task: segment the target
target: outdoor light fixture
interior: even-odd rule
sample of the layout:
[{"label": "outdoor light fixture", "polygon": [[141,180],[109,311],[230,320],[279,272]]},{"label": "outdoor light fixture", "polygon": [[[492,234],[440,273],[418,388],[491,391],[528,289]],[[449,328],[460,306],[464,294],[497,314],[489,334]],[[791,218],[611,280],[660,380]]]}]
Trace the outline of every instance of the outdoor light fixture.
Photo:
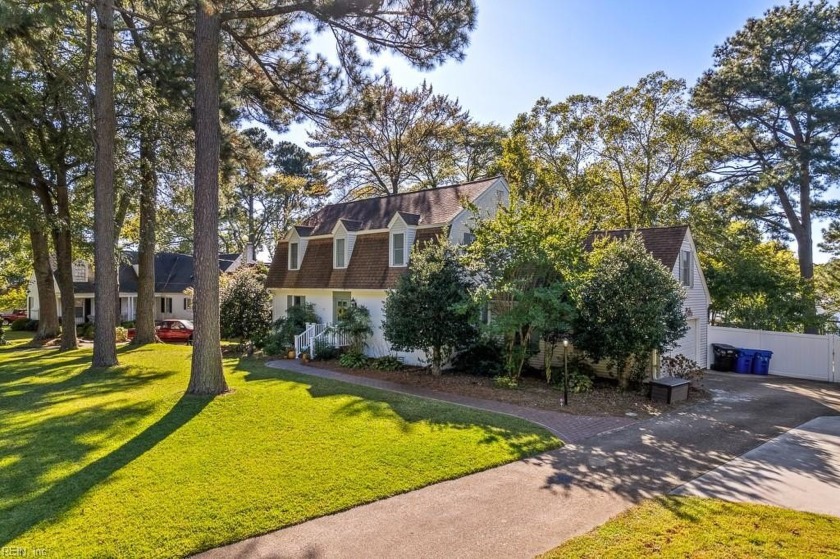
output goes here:
[{"label": "outdoor light fixture", "polygon": [[357,307],[357,303],[355,299],[353,298],[351,298],[350,305],[351,303],[351,307],[355,308]]}]

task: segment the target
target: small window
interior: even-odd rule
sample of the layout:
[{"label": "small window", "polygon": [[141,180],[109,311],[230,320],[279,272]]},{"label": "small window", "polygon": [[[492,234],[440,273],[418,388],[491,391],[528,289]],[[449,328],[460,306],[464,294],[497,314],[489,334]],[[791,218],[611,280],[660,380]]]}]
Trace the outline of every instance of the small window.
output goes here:
[{"label": "small window", "polygon": [[476,239],[476,235],[470,232],[465,232],[463,235],[463,240],[462,244],[466,246],[468,246],[472,244]]},{"label": "small window", "polygon": [[295,242],[289,244],[289,270],[297,270],[299,267],[298,257],[299,243]]},{"label": "small window", "polygon": [[192,298],[188,297],[185,297],[183,301],[183,309],[188,311],[193,309],[192,308]]},{"label": "small window", "polygon": [[680,270],[681,274],[681,282],[683,286],[689,287],[693,287],[693,260],[691,251],[682,251]]},{"label": "small window", "polygon": [[172,314],[172,298],[168,297],[161,297],[160,302],[160,312],[164,314]]},{"label": "small window", "polygon": [[288,309],[294,306],[301,306],[305,305],[305,296],[297,296],[287,295],[287,309]]},{"label": "small window", "polygon": [[75,261],[72,268],[73,282],[86,282],[88,278],[87,277],[87,264],[83,261]]},{"label": "small window", "polygon": [[336,238],[334,244],[334,268],[345,268],[345,258],[346,252],[345,248],[346,244],[346,239],[342,238]]},{"label": "small window", "polygon": [[405,266],[405,233],[394,233],[392,236],[392,266]]}]

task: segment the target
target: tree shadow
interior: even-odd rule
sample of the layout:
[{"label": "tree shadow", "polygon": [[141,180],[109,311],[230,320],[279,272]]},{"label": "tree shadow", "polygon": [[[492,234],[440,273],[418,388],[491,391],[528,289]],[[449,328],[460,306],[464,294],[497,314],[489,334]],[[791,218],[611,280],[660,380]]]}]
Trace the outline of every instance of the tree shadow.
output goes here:
[{"label": "tree shadow", "polygon": [[[529,459],[532,464],[545,469],[544,490],[563,498],[582,491],[589,494],[611,493],[633,503],[665,494],[719,466],[723,465],[785,432],[817,417],[840,415],[840,387],[814,383],[751,379],[747,382],[721,374],[712,376],[710,383],[716,396],[711,400],[627,427],[617,432],[603,434],[562,450],[548,453]],[[751,501],[757,498],[759,490],[769,482],[779,482],[785,473],[796,473],[810,476],[832,487],[840,487],[840,474],[834,467],[840,455],[840,445],[830,448],[814,444],[806,435],[796,438],[804,452],[802,456],[768,457],[761,461],[762,475],[744,475],[730,483],[722,482],[730,501]],[[681,501],[665,499],[662,504],[675,507],[673,512],[681,518],[696,520],[691,510],[673,504]]]},{"label": "tree shadow", "polygon": [[[0,467],[0,478],[4,487],[12,491],[11,504],[0,511],[4,520],[0,528],[0,546],[7,544],[42,522],[56,518],[73,506],[84,494],[151,449],[201,412],[214,398],[183,396],[170,410],[153,424],[115,450],[50,485],[43,491],[37,492],[42,477],[50,468],[60,464],[81,460],[93,450],[90,444],[81,441],[82,436],[87,440],[94,434],[105,436],[116,428],[127,429],[138,422],[153,409],[153,403],[143,403],[130,406],[120,405],[96,407],[50,419],[28,427],[22,427],[11,435],[21,437],[21,441],[13,443],[11,450],[15,453],[7,465]],[[50,440],[42,441],[43,436],[48,436]]]},{"label": "tree shadow", "polygon": [[336,398],[342,402],[332,412],[338,421],[343,417],[368,417],[392,422],[405,434],[411,433],[420,422],[433,430],[466,430],[479,429],[482,435],[479,444],[505,444],[519,457],[531,456],[557,444],[555,437],[543,428],[525,420],[457,405],[355,384],[269,367],[259,361],[242,359],[235,367],[235,371],[245,373],[245,381],[281,381],[291,383],[290,388],[303,385],[312,398]]},{"label": "tree shadow", "polygon": [[[123,365],[107,368],[90,368],[90,352],[85,350],[77,357],[67,353],[60,354],[50,350],[35,349],[12,358],[0,352],[0,399],[4,410],[34,412],[41,408],[75,400],[122,392],[177,374],[177,370],[161,371],[149,371]],[[4,422],[0,416],[0,427]]]}]

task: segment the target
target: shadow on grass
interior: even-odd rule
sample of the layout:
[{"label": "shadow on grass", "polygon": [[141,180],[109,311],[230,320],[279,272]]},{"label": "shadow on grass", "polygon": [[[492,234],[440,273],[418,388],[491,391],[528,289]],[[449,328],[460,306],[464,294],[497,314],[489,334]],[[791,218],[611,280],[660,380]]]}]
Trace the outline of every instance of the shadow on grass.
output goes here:
[{"label": "shadow on grass", "polygon": [[[59,354],[56,350],[33,349],[11,357],[0,350],[0,408],[6,411],[22,411],[33,412],[47,406],[103,395],[119,393],[174,375],[177,371],[151,371],[125,365],[108,368],[89,368],[91,357],[89,350],[78,350]],[[122,347],[119,353],[127,353]],[[0,428],[4,423],[0,417]],[[75,356],[80,351],[81,355]]]},{"label": "shadow on grass", "polygon": [[479,444],[504,444],[512,450],[516,457],[532,456],[549,448],[554,448],[560,444],[554,436],[544,429],[525,420],[466,407],[349,383],[268,367],[262,361],[242,359],[235,368],[236,372],[245,372],[245,381],[282,381],[302,384],[313,398],[340,398],[344,400],[333,412],[338,421],[343,417],[368,417],[395,422],[403,433],[410,433],[418,423],[424,423],[434,430],[443,429],[480,430],[482,434]]},{"label": "shadow on grass", "polygon": [[[12,502],[11,510],[0,510],[0,515],[5,519],[0,526],[0,546],[8,543],[40,523],[59,517],[91,489],[128,464],[151,449],[200,413],[213,398],[184,396],[163,417],[115,450],[54,483],[41,492],[33,494],[34,486],[47,468],[57,464],[83,458],[90,450],[84,443],[77,442],[79,437],[89,437],[93,432],[105,435],[115,427],[114,422],[125,429],[150,412],[151,404],[139,404],[127,407],[121,406],[110,409],[91,408],[38,424],[31,432],[23,428],[23,436],[29,435],[28,439],[20,443],[20,451],[11,465],[0,469],[0,477],[6,490],[11,489],[15,498]],[[50,440],[44,444],[31,438],[41,434],[49,434]]]}]

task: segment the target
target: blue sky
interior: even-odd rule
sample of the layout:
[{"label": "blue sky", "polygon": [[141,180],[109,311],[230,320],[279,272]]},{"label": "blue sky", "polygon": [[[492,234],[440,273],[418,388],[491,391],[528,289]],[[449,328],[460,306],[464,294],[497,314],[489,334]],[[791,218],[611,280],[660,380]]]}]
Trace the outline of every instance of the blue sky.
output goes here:
[{"label": "blue sky", "polygon": [[[509,125],[518,113],[528,111],[541,95],[557,101],[573,94],[587,94],[601,97],[620,87],[633,84],[646,74],[662,69],[671,77],[684,79],[691,87],[703,71],[711,67],[713,48],[743,26],[748,18],[761,16],[768,9],[782,1],[756,0],[478,0],[478,20],[463,62],[449,62],[430,72],[417,71],[397,56],[383,55],[375,63],[377,70],[388,67],[396,84],[411,88],[426,80],[434,86],[435,91],[460,100],[462,106],[478,121]],[[303,145],[307,139],[307,124],[294,126],[284,138]],[[827,256],[817,254],[817,261],[825,261]],[[814,236],[821,237],[818,224]]]}]

